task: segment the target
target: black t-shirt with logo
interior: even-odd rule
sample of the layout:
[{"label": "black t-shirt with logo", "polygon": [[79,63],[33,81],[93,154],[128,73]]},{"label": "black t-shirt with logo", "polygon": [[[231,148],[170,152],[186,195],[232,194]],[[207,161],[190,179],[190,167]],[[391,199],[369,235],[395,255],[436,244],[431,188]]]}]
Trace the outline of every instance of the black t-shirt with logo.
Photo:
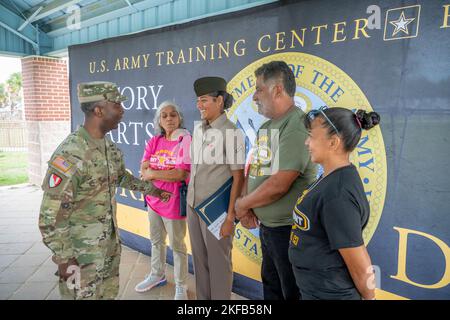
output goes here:
[{"label": "black t-shirt with logo", "polygon": [[289,257],[293,267],[297,283],[303,295],[312,299],[359,299],[360,295],[356,289],[343,259],[337,249],[358,247],[364,244],[362,232],[368,221],[370,209],[360,177],[354,164],[337,169],[311,185],[298,200],[293,211],[294,224],[292,228],[289,252]]}]

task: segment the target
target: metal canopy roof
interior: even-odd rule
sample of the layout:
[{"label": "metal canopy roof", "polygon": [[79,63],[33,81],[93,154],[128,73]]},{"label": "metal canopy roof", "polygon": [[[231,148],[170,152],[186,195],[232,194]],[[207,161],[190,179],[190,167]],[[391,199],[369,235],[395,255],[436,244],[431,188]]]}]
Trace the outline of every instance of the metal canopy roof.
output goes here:
[{"label": "metal canopy roof", "polygon": [[20,56],[33,54],[65,56],[69,45],[89,42],[111,37],[193,20],[205,17],[248,8],[276,1],[277,0],[64,0],[0,0],[0,53]]}]

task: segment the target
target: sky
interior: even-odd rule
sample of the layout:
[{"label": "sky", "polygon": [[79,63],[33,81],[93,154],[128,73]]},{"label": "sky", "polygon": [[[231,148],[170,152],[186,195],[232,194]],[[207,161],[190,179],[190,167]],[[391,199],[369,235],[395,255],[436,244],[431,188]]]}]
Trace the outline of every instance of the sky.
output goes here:
[{"label": "sky", "polygon": [[17,72],[21,72],[21,62],[20,58],[16,58],[6,57],[0,56],[0,83],[4,83],[8,79],[11,74]]}]

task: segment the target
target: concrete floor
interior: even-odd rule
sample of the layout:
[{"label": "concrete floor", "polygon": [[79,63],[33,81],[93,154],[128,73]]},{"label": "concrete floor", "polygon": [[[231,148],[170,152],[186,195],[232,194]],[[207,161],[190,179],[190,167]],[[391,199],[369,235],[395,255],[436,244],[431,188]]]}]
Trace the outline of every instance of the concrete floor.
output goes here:
[{"label": "concrete floor", "polygon": [[[42,197],[42,192],[39,187],[27,185],[20,185],[11,187],[0,187],[0,300],[55,300],[60,299],[57,285],[56,266],[51,260],[51,254],[49,250],[42,242],[38,226],[39,209]],[[142,294],[134,291],[135,285],[143,279],[150,269],[150,257],[124,246],[122,254],[120,269],[120,290],[118,299],[129,300],[168,300],[173,299],[175,288],[173,280],[173,266],[167,265],[166,276],[168,280],[167,285]],[[188,275],[188,293],[189,299],[195,299],[195,288],[193,274]],[[240,300],[246,298],[233,294],[232,299]]]}]

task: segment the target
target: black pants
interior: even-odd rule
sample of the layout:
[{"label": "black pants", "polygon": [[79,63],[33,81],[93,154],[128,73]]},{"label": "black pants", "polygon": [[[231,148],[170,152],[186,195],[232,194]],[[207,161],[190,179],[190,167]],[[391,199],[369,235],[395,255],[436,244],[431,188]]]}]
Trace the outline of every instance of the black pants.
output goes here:
[{"label": "black pants", "polygon": [[288,251],[290,239],[291,225],[272,228],[261,225],[260,226],[260,235],[262,254],[262,277],[264,297],[265,300],[296,300],[300,299],[300,293],[297,287],[291,264],[288,257]]}]

